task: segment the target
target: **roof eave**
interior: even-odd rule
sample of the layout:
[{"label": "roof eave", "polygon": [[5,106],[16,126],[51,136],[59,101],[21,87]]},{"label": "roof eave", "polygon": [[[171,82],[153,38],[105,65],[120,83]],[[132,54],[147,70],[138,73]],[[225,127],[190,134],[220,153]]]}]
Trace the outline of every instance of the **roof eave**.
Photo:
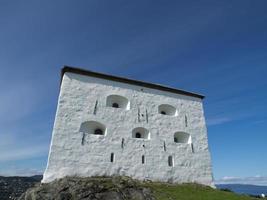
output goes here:
[{"label": "roof eave", "polygon": [[146,82],[132,79],[122,77],[111,75],[106,74],[92,71],[86,70],[80,68],[68,66],[65,65],[62,69],[61,72],[61,79],[60,84],[62,81],[62,79],[65,73],[68,72],[83,75],[88,76],[105,79],[114,81],[126,83],[134,85],[136,85],[149,88],[156,89],[169,92],[183,95],[190,96],[202,99],[206,98],[205,97],[205,96],[191,92],[186,91],[169,87],[157,84],[151,83]]}]

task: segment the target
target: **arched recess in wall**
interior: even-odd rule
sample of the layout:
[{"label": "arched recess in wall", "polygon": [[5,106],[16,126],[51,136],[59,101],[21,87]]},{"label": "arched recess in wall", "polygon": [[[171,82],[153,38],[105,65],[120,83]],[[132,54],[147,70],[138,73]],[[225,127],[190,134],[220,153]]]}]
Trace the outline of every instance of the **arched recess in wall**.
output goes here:
[{"label": "arched recess in wall", "polygon": [[106,106],[111,107],[117,108],[121,108],[127,110],[131,109],[130,108],[130,104],[129,100],[125,97],[118,95],[109,95],[106,100]]},{"label": "arched recess in wall", "polygon": [[106,135],[106,133],[107,131],[106,126],[99,122],[95,121],[85,121],[87,122],[83,122],[80,127],[80,132],[96,135]]},{"label": "arched recess in wall", "polygon": [[178,143],[182,143],[191,144],[191,135],[189,133],[183,132],[176,132],[174,135],[174,142]]},{"label": "arched recess in wall", "polygon": [[134,128],[132,132],[132,138],[148,139],[150,139],[150,133],[148,129],[141,127],[136,127],[138,128]]},{"label": "arched recess in wall", "polygon": [[160,104],[162,105],[158,106],[158,113],[165,115],[176,116],[177,114],[177,110],[174,106],[166,104]]}]

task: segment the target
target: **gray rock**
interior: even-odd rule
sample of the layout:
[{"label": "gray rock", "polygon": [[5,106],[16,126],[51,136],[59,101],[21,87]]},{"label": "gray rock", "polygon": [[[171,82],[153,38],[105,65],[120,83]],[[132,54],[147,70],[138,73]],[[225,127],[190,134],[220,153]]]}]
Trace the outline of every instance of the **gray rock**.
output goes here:
[{"label": "gray rock", "polygon": [[140,182],[132,179],[128,177],[94,177],[86,178],[70,177],[66,177],[61,179],[53,181],[54,182],[43,184],[39,184],[34,187],[27,190],[18,200],[155,200],[151,190],[147,188]]}]

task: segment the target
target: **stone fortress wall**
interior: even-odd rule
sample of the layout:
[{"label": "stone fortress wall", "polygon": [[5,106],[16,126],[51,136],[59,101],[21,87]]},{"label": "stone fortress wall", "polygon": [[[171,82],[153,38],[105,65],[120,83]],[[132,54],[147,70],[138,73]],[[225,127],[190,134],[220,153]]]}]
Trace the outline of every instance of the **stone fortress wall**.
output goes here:
[{"label": "stone fortress wall", "polygon": [[66,72],[63,76],[61,86],[48,161],[42,182],[49,182],[65,176],[79,176],[83,177],[96,176],[126,175],[141,180],[146,180],[181,183],[186,182],[195,182],[207,185],[213,186],[210,154],[208,148],[207,134],[201,98],[177,94],[120,82]]}]

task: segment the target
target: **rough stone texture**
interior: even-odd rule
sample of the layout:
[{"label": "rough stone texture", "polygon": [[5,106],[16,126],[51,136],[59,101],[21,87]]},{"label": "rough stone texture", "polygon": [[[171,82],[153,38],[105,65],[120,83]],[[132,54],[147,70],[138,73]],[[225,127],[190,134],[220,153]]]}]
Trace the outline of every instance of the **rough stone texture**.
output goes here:
[{"label": "rough stone texture", "polygon": [[8,177],[0,176],[0,200],[15,200],[19,198],[27,189],[32,187],[36,184],[41,182],[42,176],[38,175],[34,176],[28,177],[22,177],[16,176]]},{"label": "rough stone texture", "polygon": [[58,180],[52,182],[47,184],[41,184],[30,189],[21,196],[18,200],[112,200],[151,200],[155,200],[150,189],[143,186],[138,182],[131,179],[127,177],[107,177],[85,178],[69,177],[65,177],[65,178]]},{"label": "rough stone texture", "polygon": [[[173,182],[177,183],[192,182],[213,186],[210,154],[208,149],[207,134],[202,104],[202,100],[198,98],[161,91],[128,84],[70,73],[65,73],[62,81],[52,138],[47,167],[44,174],[43,183],[50,182],[58,178],[69,176],[89,177],[90,176],[109,176],[116,175],[129,176],[141,180],[147,179],[152,181]],[[100,135],[86,134],[84,136],[80,129],[81,124],[87,121],[97,121],[106,126],[106,132],[105,136]],[[106,106],[106,100],[109,95],[119,95],[127,98],[130,102],[130,109],[128,110]],[[191,141],[193,145],[193,151],[190,143],[175,143],[173,138],[176,131],[186,132],[191,135]],[[150,131],[150,139],[140,139],[132,138],[132,130],[137,127],[143,127]],[[163,115],[158,113],[158,106],[162,104],[166,104],[174,106],[177,110],[176,116]],[[174,159],[174,167],[168,166],[168,156],[172,155]],[[110,154],[114,152],[115,158],[114,162],[110,162]],[[145,155],[145,164],[142,164],[142,155]],[[123,149],[120,145],[123,138],[124,144]],[[185,123],[185,116],[187,116],[187,127]],[[94,105],[98,101],[96,109]]]}]

